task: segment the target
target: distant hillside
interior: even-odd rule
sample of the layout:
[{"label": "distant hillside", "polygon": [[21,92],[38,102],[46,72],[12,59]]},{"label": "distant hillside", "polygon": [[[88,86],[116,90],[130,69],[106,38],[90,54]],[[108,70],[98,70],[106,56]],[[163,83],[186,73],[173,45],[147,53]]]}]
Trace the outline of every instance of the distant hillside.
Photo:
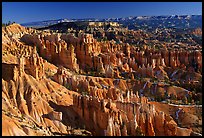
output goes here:
[{"label": "distant hillside", "polygon": [[93,18],[79,19],[63,19],[53,20],[34,22],[20,24],[23,26],[28,27],[40,28],[45,27],[56,24],[61,23],[75,22],[84,21],[100,21],[105,22],[103,21],[117,22],[126,26],[130,29],[134,29],[145,28],[152,29],[160,27],[161,28],[198,28],[198,27],[202,28],[202,15],[171,15],[167,16],[132,16],[124,18],[117,18],[97,19]]},{"label": "distant hillside", "polygon": [[39,28],[39,30],[49,29],[52,30],[62,30],[60,31],[65,32],[68,28],[72,28],[76,29],[83,30],[88,26],[88,22],[84,21],[86,22],[80,21],[76,21],[78,22],[63,22],[56,24],[45,27]]},{"label": "distant hillside", "polygon": [[33,22],[23,23],[20,25],[27,27],[32,27],[36,28],[45,27],[56,24],[65,22],[69,22],[84,21],[98,21],[98,19],[88,18],[86,19],[69,19],[71,20],[67,19],[61,19],[53,20],[39,21]]}]

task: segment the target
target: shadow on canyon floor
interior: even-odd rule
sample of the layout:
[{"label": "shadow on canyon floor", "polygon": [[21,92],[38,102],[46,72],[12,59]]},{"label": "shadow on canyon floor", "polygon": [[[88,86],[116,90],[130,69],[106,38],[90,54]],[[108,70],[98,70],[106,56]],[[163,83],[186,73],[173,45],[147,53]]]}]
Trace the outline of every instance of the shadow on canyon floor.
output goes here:
[{"label": "shadow on canyon floor", "polygon": [[[79,117],[75,111],[73,110],[72,105],[67,106],[59,105],[53,102],[54,101],[50,101],[48,102],[50,106],[54,109],[55,112],[62,112],[62,121],[61,121],[64,125],[69,126],[71,126],[71,128],[78,129],[85,129],[85,125],[83,120]],[[49,115],[47,114],[45,114],[42,116],[48,118]]]}]

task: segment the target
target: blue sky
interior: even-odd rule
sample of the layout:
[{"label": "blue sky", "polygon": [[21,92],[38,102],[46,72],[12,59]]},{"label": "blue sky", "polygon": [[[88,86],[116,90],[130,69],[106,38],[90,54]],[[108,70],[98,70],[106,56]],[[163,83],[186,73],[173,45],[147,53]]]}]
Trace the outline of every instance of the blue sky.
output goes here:
[{"label": "blue sky", "polygon": [[14,21],[17,23],[23,23],[35,21],[39,21],[57,19],[65,18],[69,19],[76,18],[74,19],[81,18],[107,18],[116,17],[120,18],[121,17],[149,15],[176,15],[174,14],[183,15],[189,14],[192,15],[202,15],[202,2],[2,2],[2,20],[4,23],[10,21]]}]

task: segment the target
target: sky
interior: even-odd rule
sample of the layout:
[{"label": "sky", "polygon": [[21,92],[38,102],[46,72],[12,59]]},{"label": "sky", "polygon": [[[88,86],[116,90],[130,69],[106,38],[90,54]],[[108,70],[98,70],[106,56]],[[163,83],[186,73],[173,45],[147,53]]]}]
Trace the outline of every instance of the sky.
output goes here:
[{"label": "sky", "polygon": [[202,2],[2,2],[2,22],[5,23],[9,21],[14,21],[17,23],[24,23],[36,21],[40,21],[58,19],[66,18],[67,19],[92,18],[116,18],[132,16],[149,16],[156,15],[154,16],[161,15],[202,15]]}]

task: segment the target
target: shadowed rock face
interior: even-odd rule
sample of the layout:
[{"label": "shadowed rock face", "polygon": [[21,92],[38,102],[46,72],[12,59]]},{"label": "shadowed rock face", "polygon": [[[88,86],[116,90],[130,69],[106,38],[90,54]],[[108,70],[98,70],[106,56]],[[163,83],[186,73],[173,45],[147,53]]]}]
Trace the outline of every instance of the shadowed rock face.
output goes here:
[{"label": "shadowed rock face", "polygon": [[[181,136],[200,135],[202,132],[202,110],[200,106],[190,104],[194,104],[202,101],[202,95],[201,91],[202,83],[202,53],[197,50],[188,51],[183,49],[177,50],[164,48],[160,50],[144,45],[144,47],[139,47],[126,43],[117,43],[113,40],[109,41],[98,41],[95,34],[88,34],[83,31],[77,33],[57,33],[49,31],[42,31],[23,27],[17,24],[13,24],[2,29],[2,131],[2,135],[14,136],[23,135],[35,135],[39,136],[48,135],[66,135],[70,136],[74,135],[115,136],[137,136],[141,135],[148,136]],[[135,31],[135,35],[149,37],[152,35],[146,34]],[[127,37],[128,32],[123,34],[123,40]],[[112,33],[108,33],[109,37],[115,37]],[[199,34],[199,30],[195,30],[194,34]],[[167,101],[170,103],[165,103],[160,101]],[[118,36],[123,33],[117,32]],[[188,104],[190,105],[177,105],[179,104]]]}]

